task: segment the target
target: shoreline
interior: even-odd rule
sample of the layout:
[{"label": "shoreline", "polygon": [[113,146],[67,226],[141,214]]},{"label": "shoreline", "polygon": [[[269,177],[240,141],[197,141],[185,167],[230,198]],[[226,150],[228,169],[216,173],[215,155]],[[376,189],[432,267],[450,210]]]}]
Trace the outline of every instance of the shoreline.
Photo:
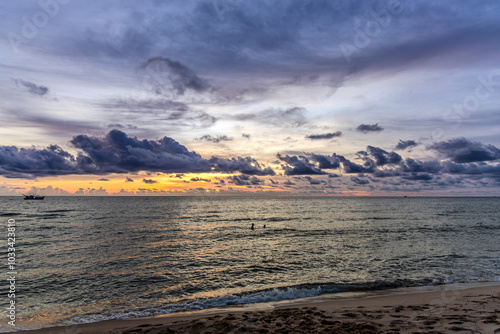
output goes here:
[{"label": "shoreline", "polygon": [[336,330],[340,333],[412,333],[416,331],[424,333],[457,333],[465,331],[469,333],[500,333],[500,282],[456,284],[393,289],[356,293],[339,293],[275,302],[252,304],[181,313],[174,313],[150,317],[118,320],[108,320],[94,323],[18,331],[22,333],[44,334],[93,333],[214,333],[244,332],[279,333],[286,329],[298,333],[320,332],[324,330]]}]

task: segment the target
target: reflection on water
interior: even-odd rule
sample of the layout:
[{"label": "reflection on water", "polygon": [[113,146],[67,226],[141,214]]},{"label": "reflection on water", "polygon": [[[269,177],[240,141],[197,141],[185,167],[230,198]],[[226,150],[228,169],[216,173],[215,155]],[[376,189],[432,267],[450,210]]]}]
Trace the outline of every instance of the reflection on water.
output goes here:
[{"label": "reflection on water", "polygon": [[18,297],[20,323],[27,327],[76,320],[84,322],[108,318],[127,317],[274,299],[287,299],[333,291],[373,289],[407,285],[496,280],[500,277],[499,247],[500,227],[500,202],[494,198],[229,198],[121,197],[87,198],[59,197],[33,203],[13,198],[0,198],[0,214],[6,220],[12,218],[18,222],[17,247],[19,268]]}]

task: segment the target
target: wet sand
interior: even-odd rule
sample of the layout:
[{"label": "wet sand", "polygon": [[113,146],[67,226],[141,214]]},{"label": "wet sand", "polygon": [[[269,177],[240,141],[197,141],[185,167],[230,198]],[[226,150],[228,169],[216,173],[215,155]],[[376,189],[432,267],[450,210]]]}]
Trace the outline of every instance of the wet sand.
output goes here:
[{"label": "wet sand", "polygon": [[90,324],[48,328],[22,332],[46,334],[107,333],[284,333],[434,333],[467,333],[500,334],[500,283],[489,283],[477,286],[459,285],[426,288],[434,291],[420,291],[427,289],[401,289],[390,291],[379,292],[363,297],[343,299],[322,296],[321,298],[273,303],[250,305],[246,307],[218,309],[128,320],[114,320]]}]

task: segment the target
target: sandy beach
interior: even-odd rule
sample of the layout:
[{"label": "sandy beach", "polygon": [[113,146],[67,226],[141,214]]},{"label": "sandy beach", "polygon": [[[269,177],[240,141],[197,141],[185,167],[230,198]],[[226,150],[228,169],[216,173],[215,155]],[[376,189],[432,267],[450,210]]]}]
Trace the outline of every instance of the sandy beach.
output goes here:
[{"label": "sandy beach", "polygon": [[391,290],[353,298],[337,298],[326,296],[319,298],[267,304],[256,304],[245,307],[206,310],[201,312],[195,312],[126,320],[115,320],[89,324],[49,328],[23,332],[44,334],[97,333],[429,333],[470,333],[493,334],[500,333],[500,283],[486,283],[478,285],[454,285],[426,288],[412,288]]}]

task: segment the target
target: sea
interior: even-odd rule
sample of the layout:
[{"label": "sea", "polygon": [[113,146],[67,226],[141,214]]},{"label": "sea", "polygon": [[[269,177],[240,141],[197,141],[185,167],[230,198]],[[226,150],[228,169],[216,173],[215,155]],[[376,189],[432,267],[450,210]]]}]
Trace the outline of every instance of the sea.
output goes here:
[{"label": "sea", "polygon": [[[500,199],[471,197],[145,197],[111,197],[48,197],[40,201],[24,201],[22,197],[0,197],[1,244],[4,249],[0,265],[3,285],[0,303],[0,332],[88,323],[112,319],[125,319],[238,305],[289,300],[337,293],[387,290],[392,288],[500,281]],[[8,268],[8,221],[15,221],[15,298],[8,298],[12,268]],[[11,300],[15,301],[15,327],[7,323]]]}]

